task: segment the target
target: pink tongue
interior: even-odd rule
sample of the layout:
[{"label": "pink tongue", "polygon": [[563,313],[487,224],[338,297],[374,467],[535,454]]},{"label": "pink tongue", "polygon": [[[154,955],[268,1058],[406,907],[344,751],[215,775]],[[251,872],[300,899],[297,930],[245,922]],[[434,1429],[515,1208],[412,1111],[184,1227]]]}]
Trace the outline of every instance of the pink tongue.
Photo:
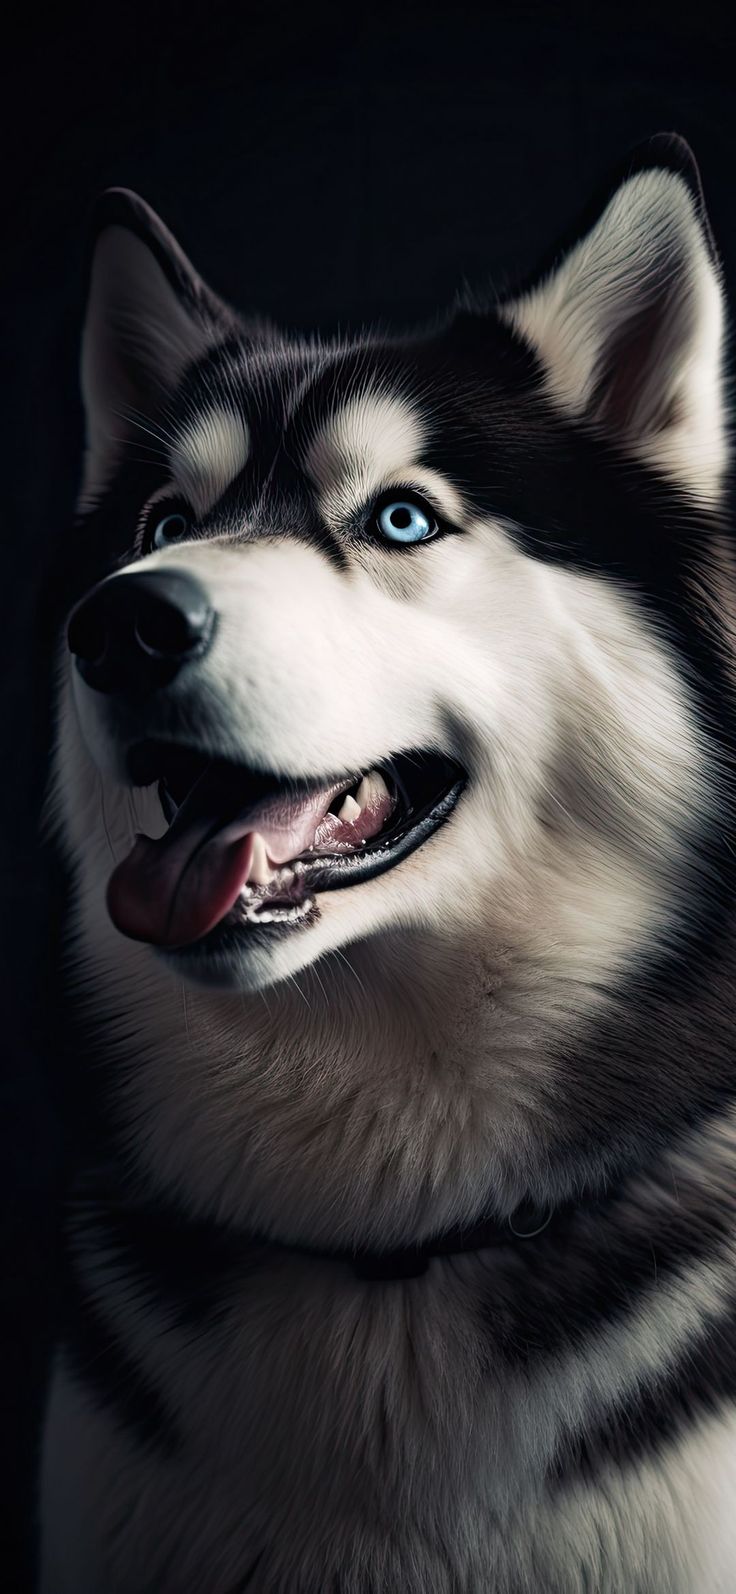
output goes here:
[{"label": "pink tongue", "polygon": [[139,834],[129,855],[114,871],[108,884],[107,907],[114,924],[126,936],[160,946],[179,946],[200,939],[222,919],[234,905],[247,878],[254,848],[254,836],[251,832],[227,844],[220,833],[202,845],[207,828],[199,828],[195,836],[189,829],[172,842],[169,835],[157,841]]},{"label": "pink tongue", "polygon": [[[167,833],[157,841],[139,834],[129,855],[115,869],[108,884],[107,907],[114,924],[126,936],[160,946],[180,946],[198,940],[218,924],[232,908],[249,877],[258,833],[263,837],[270,863],[277,865],[290,861],[312,844],[317,826],[332,799],[333,787],[292,804],[272,799],[237,817],[237,803],[204,775],[176,816]],[[227,802],[236,813],[228,819]]]}]

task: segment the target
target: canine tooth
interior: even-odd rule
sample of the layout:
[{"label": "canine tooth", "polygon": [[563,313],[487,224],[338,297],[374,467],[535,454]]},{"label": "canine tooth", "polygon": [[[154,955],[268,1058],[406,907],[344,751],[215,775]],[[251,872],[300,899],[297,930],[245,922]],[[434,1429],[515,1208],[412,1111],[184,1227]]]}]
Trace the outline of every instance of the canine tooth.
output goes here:
[{"label": "canine tooth", "polygon": [[263,886],[268,885],[274,877],[274,872],[268,860],[265,843],[261,834],[257,832],[254,836],[254,851],[248,877],[248,883]]},{"label": "canine tooth", "polygon": [[369,782],[369,777],[364,776],[361,781],[355,793],[355,802],[361,810],[366,805],[370,795],[371,788]]},{"label": "canine tooth", "polygon": [[379,802],[389,796],[388,788],[382,776],[378,770],[371,770],[362,780],[355,794],[355,801],[361,809],[367,806],[377,806]]},{"label": "canine tooth", "polygon": [[361,811],[360,803],[351,795],[347,794],[337,814],[337,819],[349,822],[354,822],[358,817]]}]

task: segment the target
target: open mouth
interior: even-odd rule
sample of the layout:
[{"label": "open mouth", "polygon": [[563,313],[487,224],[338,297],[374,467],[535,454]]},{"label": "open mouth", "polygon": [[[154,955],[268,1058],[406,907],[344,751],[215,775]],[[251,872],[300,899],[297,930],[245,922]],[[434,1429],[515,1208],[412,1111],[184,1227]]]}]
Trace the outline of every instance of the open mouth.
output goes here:
[{"label": "open mouth", "polygon": [[128,755],[129,774],[134,785],[157,784],[168,830],[159,840],[139,835],[129,855],[116,867],[108,886],[108,909],[117,928],[129,937],[176,951],[204,941],[213,947],[224,934],[294,929],[313,918],[318,893],[345,888],[383,873],[423,843],[448,818],[464,786],[465,775],[458,765],[444,756],[423,752],[401,753],[370,769],[317,782],[269,776],[174,743],[147,741],[137,744]]}]

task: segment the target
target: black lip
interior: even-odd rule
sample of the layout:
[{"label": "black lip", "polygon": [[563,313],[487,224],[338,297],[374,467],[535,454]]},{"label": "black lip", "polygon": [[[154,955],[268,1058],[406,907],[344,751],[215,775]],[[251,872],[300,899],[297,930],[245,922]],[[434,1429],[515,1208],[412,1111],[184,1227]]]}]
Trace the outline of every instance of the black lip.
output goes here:
[{"label": "black lip", "polygon": [[[325,892],[344,889],[382,875],[420,847],[451,815],[467,782],[466,772],[453,760],[443,755],[419,750],[394,754],[377,765],[398,796],[397,812],[392,822],[358,853],[302,856],[290,866],[294,870],[297,902],[305,902]],[[207,764],[214,764],[222,780],[225,802],[230,792],[247,790],[248,800],[259,801],[288,786],[291,792],[332,784],[332,779],[349,785],[356,780],[356,771],[317,781],[293,779],[247,770],[227,762],[210,759],[195,748],[176,744],[144,742],[133,748],[128,758],[129,775],[135,784],[148,784],[159,778],[162,803],[167,819],[176,811],[166,783],[170,781],[183,801],[187,784]],[[199,952],[225,953],[237,944],[272,941],[275,937],[307,927],[318,911],[316,907],[295,920],[276,920],[259,924],[239,918],[236,908],[202,940],[175,952],[175,956],[196,957]]]},{"label": "black lip", "polygon": [[338,890],[379,875],[409,855],[445,822],[454,808],[465,784],[465,774],[458,774],[455,779],[436,796],[417,808],[410,803],[395,823],[369,842],[361,853],[317,857],[307,860],[298,860],[297,873],[307,883],[309,894],[330,890]]}]

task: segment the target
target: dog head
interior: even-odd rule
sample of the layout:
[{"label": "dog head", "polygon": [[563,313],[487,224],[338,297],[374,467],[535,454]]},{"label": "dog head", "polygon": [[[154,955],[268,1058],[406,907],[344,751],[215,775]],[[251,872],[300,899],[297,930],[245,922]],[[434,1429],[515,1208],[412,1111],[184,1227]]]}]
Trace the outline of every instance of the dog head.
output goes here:
[{"label": "dog head", "polygon": [[[327,979],[350,948],[370,947],[377,963],[416,964],[427,1011],[434,1011],[432,968],[455,969],[442,986],[514,989],[517,1012],[564,1034],[607,1004],[635,970],[658,965],[694,928],[693,898],[720,810],[722,738],[713,722],[723,668],[713,591],[721,569],[720,512],[727,450],[722,393],[722,289],[693,162],[679,141],[654,140],[628,167],[589,227],[540,279],[502,304],[461,303],[445,321],[415,334],[328,342],[285,336],[231,311],[205,286],[162,224],[135,195],[113,190],[99,206],[82,361],[88,444],[77,534],[90,559],[69,619],[56,773],[57,813],[77,870],[81,935],[118,969],[131,942],[147,978],[261,993],[318,964]],[[484,1046],[498,1049],[491,1004],[484,1012]]]}]

